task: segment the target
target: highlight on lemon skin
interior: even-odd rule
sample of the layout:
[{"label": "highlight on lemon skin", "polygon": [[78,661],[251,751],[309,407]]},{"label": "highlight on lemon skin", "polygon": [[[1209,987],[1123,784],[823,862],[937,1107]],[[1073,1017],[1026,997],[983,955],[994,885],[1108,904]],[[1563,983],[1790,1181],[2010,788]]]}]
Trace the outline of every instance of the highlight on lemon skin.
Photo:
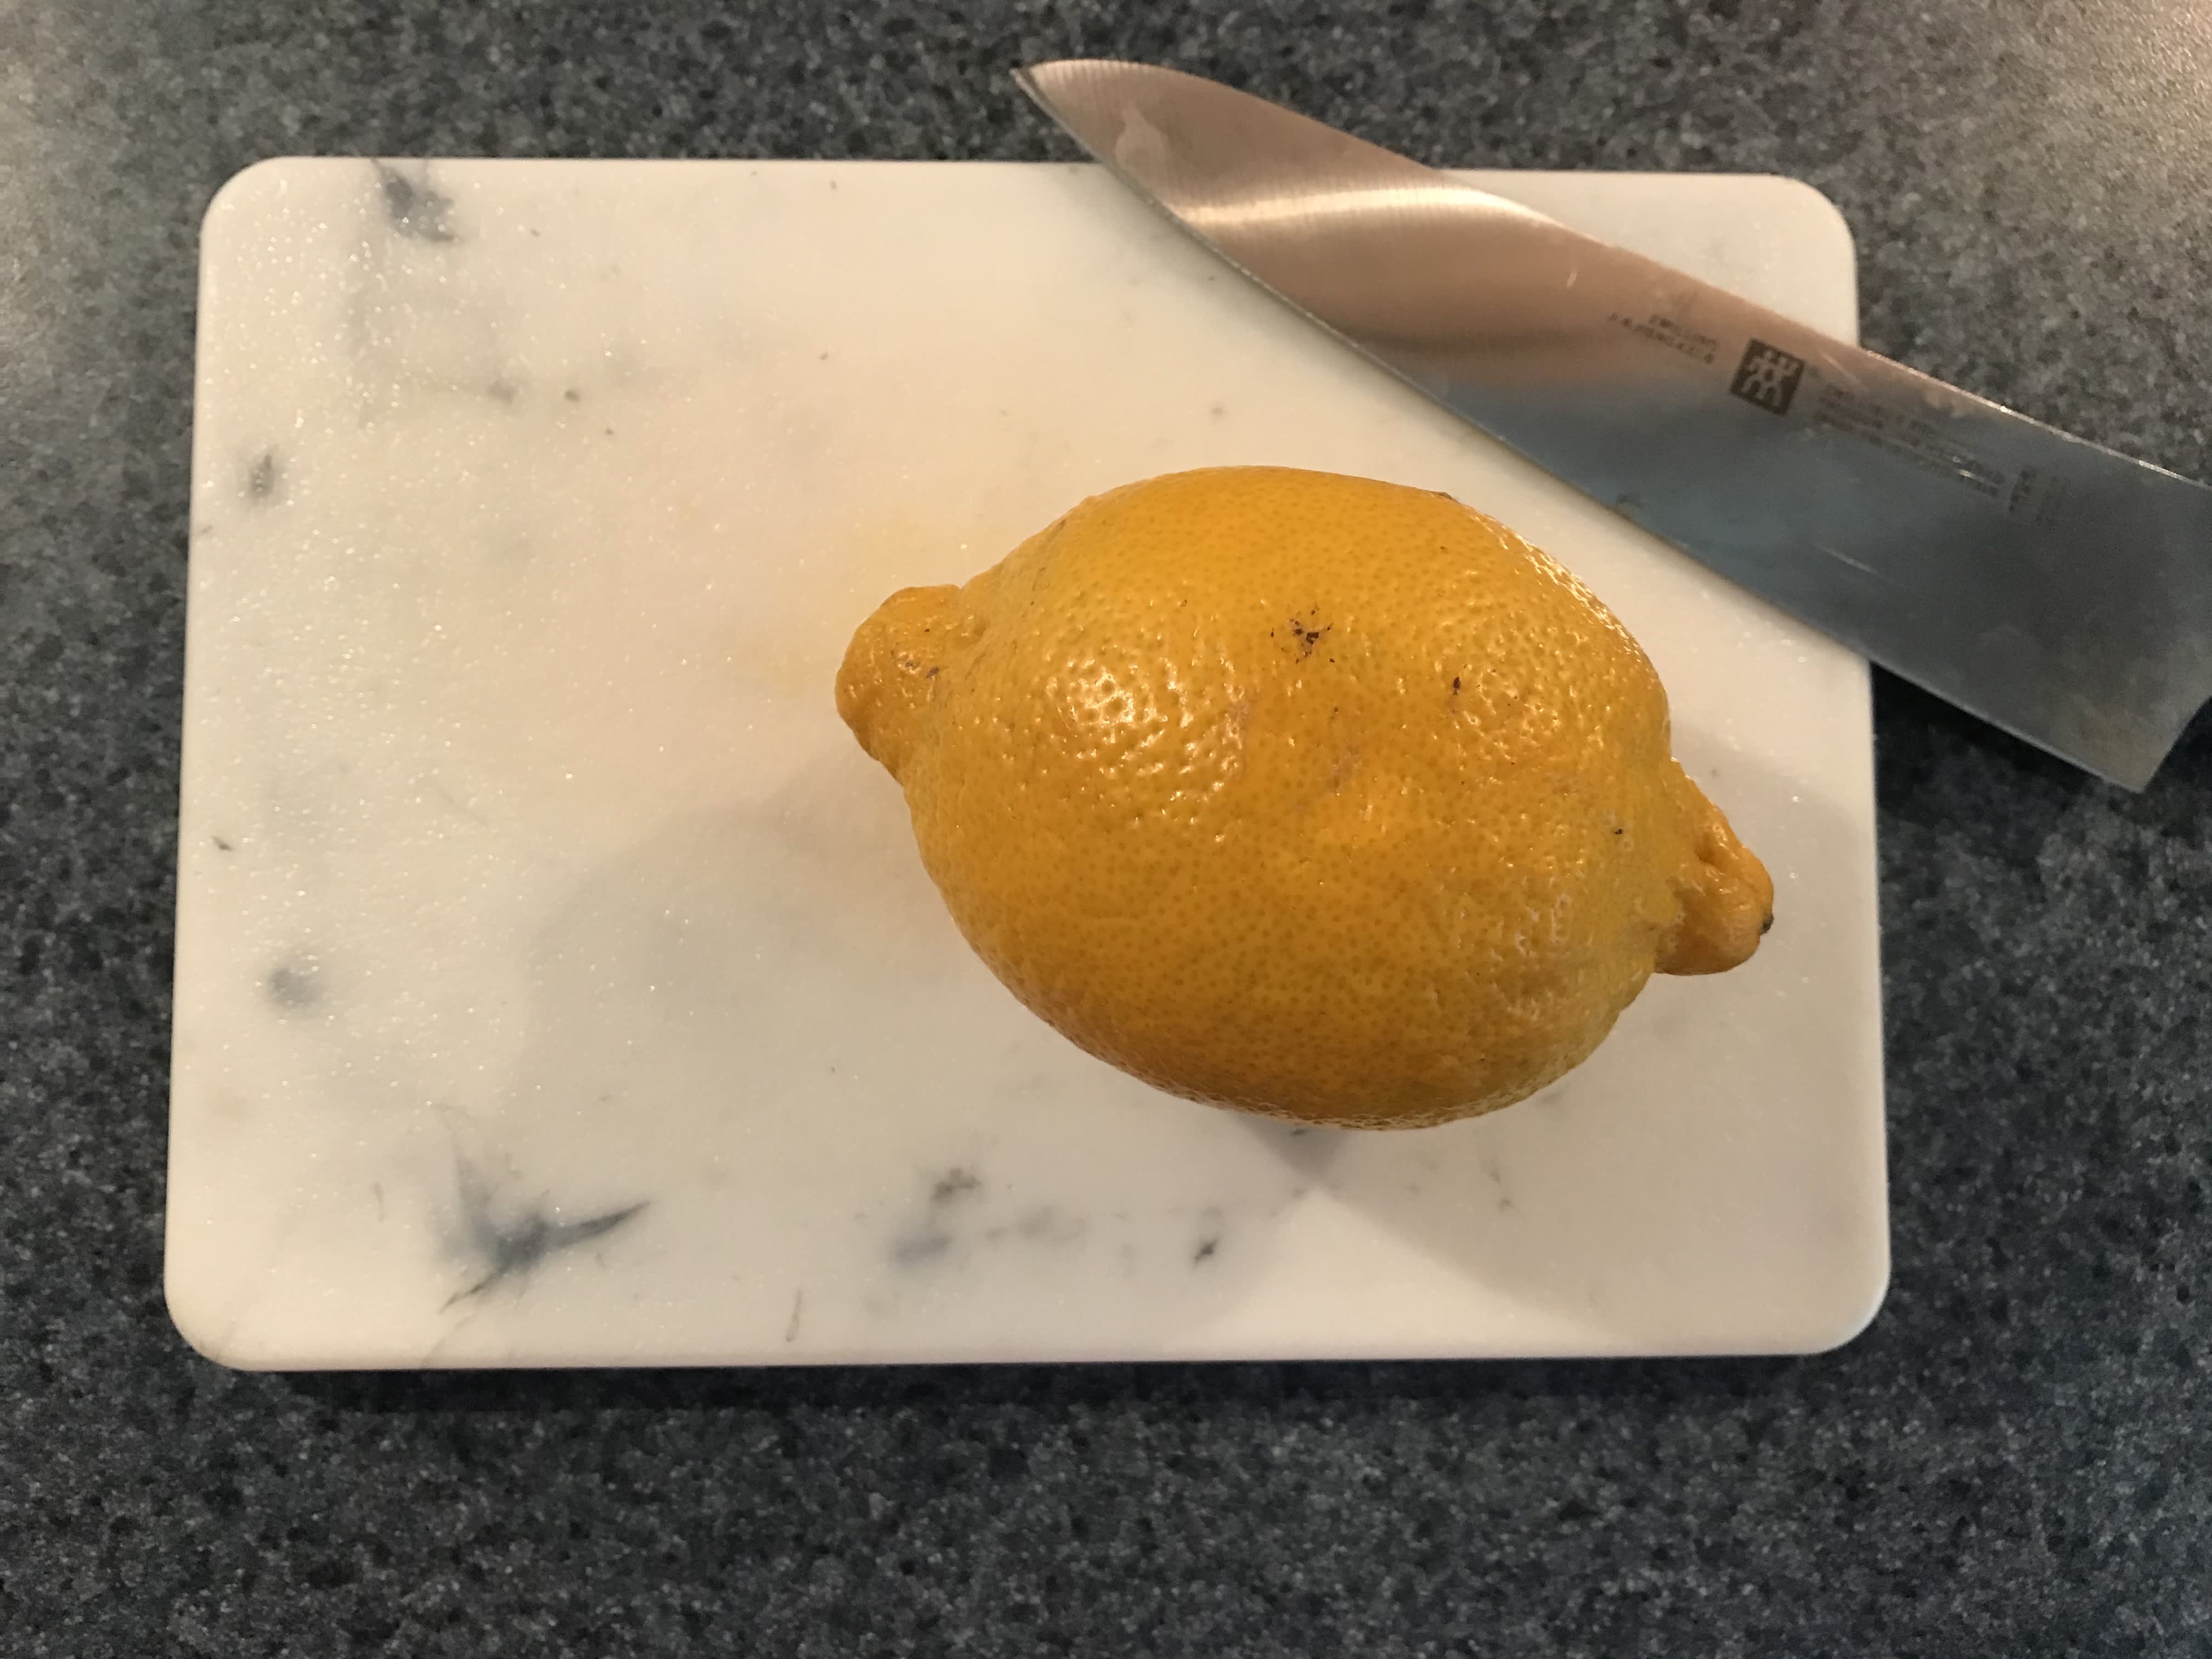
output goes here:
[{"label": "highlight on lemon skin", "polygon": [[1619,623],[1570,574],[1498,523],[1443,495],[1360,477],[1243,466],[1166,475],[1090,498],[963,586],[902,589],[860,624],[836,679],[838,712],[904,790],[921,856],[965,939],[1019,1000],[1082,1048],[1164,1090],[1246,1111],[1336,1126],[1412,1127],[1499,1109],[1542,1089],[1591,1054],[1653,972],[1715,974],[1748,960],[1773,918],[1771,879],[1670,753],[1667,698],[1647,658]]}]

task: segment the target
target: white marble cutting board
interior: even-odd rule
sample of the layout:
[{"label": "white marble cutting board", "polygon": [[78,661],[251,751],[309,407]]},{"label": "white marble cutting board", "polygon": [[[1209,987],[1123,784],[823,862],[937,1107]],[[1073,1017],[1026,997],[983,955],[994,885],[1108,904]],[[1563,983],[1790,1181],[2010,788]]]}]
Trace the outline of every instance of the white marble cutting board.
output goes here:
[{"label": "white marble cutting board", "polygon": [[[410,161],[268,162],[234,179],[210,209],[204,239],[181,827],[167,1293],[185,1336],[215,1359],[245,1367],[690,1364],[1106,1358],[1600,1354],[1815,1350],[1850,1337],[1879,1304],[1887,1268],[1868,679],[1863,665],[1507,455],[1259,295],[1085,165]],[[1776,873],[1778,925],[1749,968],[1712,981],[1656,981],[1596,1058],[1544,1096],[1491,1119],[1400,1135],[1295,1132],[1164,1097],[1082,1055],[1016,1005],[965,951],[916,861],[899,795],[835,718],[830,678],[852,626],[896,586],[965,578],[1090,491],[1171,468],[1241,461],[1331,468],[1443,489],[1501,515],[1578,571],[1644,641],[1674,695],[1679,752]],[[1840,218],[1809,189],[1767,178],[1498,174],[1490,186],[1848,337],[1855,330],[1852,250]]]}]

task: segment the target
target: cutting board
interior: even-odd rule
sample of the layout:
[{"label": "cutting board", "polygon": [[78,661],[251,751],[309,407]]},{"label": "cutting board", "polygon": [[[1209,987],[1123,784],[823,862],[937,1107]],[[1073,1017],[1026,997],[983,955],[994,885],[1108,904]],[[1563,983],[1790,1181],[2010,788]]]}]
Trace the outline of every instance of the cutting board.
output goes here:
[{"label": "cutting board", "polygon": [[[1252,289],[1086,165],[285,161],[246,171],[210,207],[204,238],[185,685],[167,1286],[176,1323],[202,1352],[242,1367],[734,1364],[1212,1357],[1559,1355],[1820,1350],[1859,1330],[1883,1293],[1887,1257],[1869,690],[1864,665],[1516,460]],[[830,678],[853,626],[894,587],[966,578],[1088,493],[1163,470],[1261,461],[1371,475],[1449,492],[1503,517],[1575,569],[1643,640],[1672,692],[1678,753],[1776,874],[1778,926],[1753,964],[1717,980],[1654,981],[1597,1056],[1540,1097],[1483,1120],[1410,1133],[1300,1132],[1166,1097],[1082,1054],[1018,1006],[965,950],[918,864],[898,792],[835,718]],[[1845,337],[1854,331],[1853,253],[1839,216],[1810,189],[1776,178],[1474,173],[1478,182]]]}]

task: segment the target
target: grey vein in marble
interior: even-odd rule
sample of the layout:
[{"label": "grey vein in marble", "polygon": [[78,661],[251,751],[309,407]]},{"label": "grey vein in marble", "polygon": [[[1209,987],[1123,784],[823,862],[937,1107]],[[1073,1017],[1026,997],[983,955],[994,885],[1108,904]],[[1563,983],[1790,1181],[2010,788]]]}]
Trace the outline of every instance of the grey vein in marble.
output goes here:
[{"label": "grey vein in marble", "polygon": [[450,198],[429,184],[427,164],[419,167],[420,178],[412,179],[396,165],[380,161],[374,162],[385,213],[392,228],[403,235],[429,243],[449,243],[457,239],[448,218],[453,205]]},{"label": "grey vein in marble", "polygon": [[481,1273],[475,1281],[446,1298],[445,1308],[465,1302],[500,1285],[518,1285],[551,1257],[609,1236],[647,1211],[650,1201],[641,1200],[573,1222],[556,1219],[557,1212],[538,1205],[500,1206],[478,1166],[463,1156],[457,1159],[456,1182],[461,1219],[460,1243],[465,1255]]}]

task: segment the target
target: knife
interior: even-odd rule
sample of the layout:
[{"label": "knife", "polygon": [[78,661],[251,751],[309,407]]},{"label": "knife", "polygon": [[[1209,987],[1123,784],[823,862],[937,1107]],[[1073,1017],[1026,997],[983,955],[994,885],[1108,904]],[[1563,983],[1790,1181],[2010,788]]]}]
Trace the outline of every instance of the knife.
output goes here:
[{"label": "knife", "polygon": [[2212,489],[2067,434],[1328,126],[1215,82],[1160,67],[1073,59],[1018,70],[1020,86],[1099,161],[1232,265],[1476,427],[1699,561],[1893,672],[2033,744],[2125,787],[2142,788],[2212,690]]}]

